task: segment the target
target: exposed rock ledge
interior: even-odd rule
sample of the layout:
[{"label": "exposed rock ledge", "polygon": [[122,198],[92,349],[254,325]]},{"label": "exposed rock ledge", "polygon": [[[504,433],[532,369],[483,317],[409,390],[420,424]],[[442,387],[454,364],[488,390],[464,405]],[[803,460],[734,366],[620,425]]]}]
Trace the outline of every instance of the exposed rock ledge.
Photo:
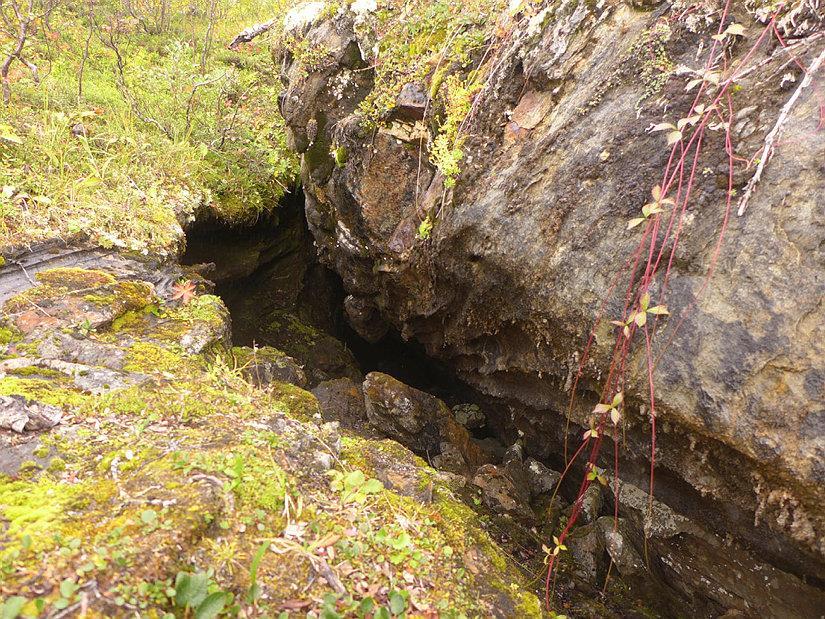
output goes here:
[{"label": "exposed rock ledge", "polygon": [[[624,226],[645,201],[668,159],[662,136],[645,130],[664,119],[662,107],[649,100],[636,109],[648,86],[639,77],[643,61],[629,50],[659,20],[668,19],[670,33],[665,48],[674,65],[694,65],[699,42],[712,34],[693,23],[690,28],[664,2],[651,12],[635,8],[656,3],[568,1],[553,4],[537,33],[517,22],[499,51],[466,130],[465,160],[455,188],[447,192],[416,138],[408,141],[393,118],[375,130],[364,129],[356,108],[373,84],[348,12],[311,24],[305,35],[311,46],[322,46],[334,61],[312,72],[287,57],[284,67],[288,88],[280,103],[294,147],[303,154],[302,175],[307,195],[307,216],[323,260],[338,271],[364,314],[368,307],[408,338],[420,340],[430,354],[448,361],[466,381],[509,404],[500,411],[498,423],[501,433],[523,432],[529,454],[547,458],[559,453],[572,374],[603,297],[638,238]],[[733,217],[711,284],[701,293],[720,225],[727,183],[727,162],[720,135],[709,136],[668,286],[668,308],[683,325],[655,367],[660,433],[657,450],[657,498],[708,528],[739,552],[748,553],[820,588],[825,567],[825,177],[823,170],[824,132],[816,130],[816,99],[809,94],[792,110],[781,144],[741,218]],[[790,94],[780,82],[784,58],[779,55],[740,81],[734,137],[739,153],[756,153]],[[650,448],[643,356],[631,357],[634,376],[628,390],[627,448],[622,452],[624,478],[644,486]],[[584,424],[600,389],[600,374],[613,342],[606,320],[596,336],[594,362],[588,365],[574,419]],[[661,94],[676,119],[691,106],[684,79],[671,78]],[[441,214],[427,243],[415,238],[420,220],[433,210]],[[738,59],[753,41],[750,33],[730,51]],[[737,2],[733,20],[758,26]],[[822,42],[801,48],[802,61],[815,57]],[[740,194],[752,170],[733,179]],[[337,163],[332,151],[343,146],[348,156]],[[660,567],[667,572],[667,548],[660,548]],[[618,303],[610,303],[606,315],[619,312]],[[671,326],[657,335],[667,342]]]},{"label": "exposed rock ledge", "polygon": [[[315,396],[286,381],[307,383],[301,366],[274,349],[230,348],[228,312],[219,298],[205,292],[209,283],[175,265],[130,259],[112,252],[73,250],[44,251],[27,259],[24,272],[17,263],[0,268],[0,614],[5,617],[188,617],[363,616],[374,611],[388,617],[404,613],[540,617],[539,602],[520,570],[484,530],[475,513],[458,499],[451,482],[396,442],[360,438],[322,420]],[[196,285],[185,295],[174,283],[183,276]]]}]

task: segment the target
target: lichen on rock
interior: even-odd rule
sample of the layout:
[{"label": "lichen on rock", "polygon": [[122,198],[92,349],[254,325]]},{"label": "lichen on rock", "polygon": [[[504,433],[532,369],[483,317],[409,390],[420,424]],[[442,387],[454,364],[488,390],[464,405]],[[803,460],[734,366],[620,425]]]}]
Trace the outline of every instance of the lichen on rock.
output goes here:
[{"label": "lichen on rock", "polygon": [[[98,315],[102,302],[76,302],[75,292],[124,290],[116,270],[47,274],[40,282],[56,288],[31,292],[25,297],[55,311],[48,324],[9,332],[7,367],[33,368],[31,375],[0,374],[0,401],[28,414],[49,411],[58,424],[12,423],[13,430],[0,429],[3,455],[0,459],[0,595],[20,599],[24,617],[81,609],[98,616],[161,615],[185,612],[183,581],[200,580],[222,601],[220,616],[274,616],[282,612],[353,612],[367,604],[449,615],[509,616],[528,608],[527,616],[540,616],[537,598],[523,593],[524,579],[430,467],[399,445],[342,435],[337,424],[323,424],[315,396],[279,379],[301,377],[299,365],[275,349],[227,349],[228,315],[217,297],[199,296],[183,304],[155,285],[164,275],[147,266],[136,286],[146,291],[142,304],[112,299],[117,310],[92,327],[87,317]],[[85,344],[84,363],[90,372],[104,370],[123,380],[97,392],[76,384],[68,371],[80,364],[59,354],[73,347],[53,348],[48,360],[16,347],[38,337],[49,342],[56,331]],[[19,294],[6,304],[7,322],[19,329],[26,310]],[[246,370],[263,362],[274,364],[265,382]],[[198,350],[185,350],[186,337],[193,332],[207,334]],[[125,351],[120,361],[103,366],[113,350]],[[422,483],[433,499],[420,502]]]}]

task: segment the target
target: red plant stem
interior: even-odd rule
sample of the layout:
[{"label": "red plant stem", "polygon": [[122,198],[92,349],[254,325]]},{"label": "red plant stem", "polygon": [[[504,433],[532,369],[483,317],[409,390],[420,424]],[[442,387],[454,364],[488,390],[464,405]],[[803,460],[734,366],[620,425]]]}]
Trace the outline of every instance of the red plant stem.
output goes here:
[{"label": "red plant stem", "polygon": [[[623,318],[626,322],[628,312],[650,288],[658,271],[675,223],[675,230],[659,296],[664,298],[691,193],[695,182],[706,129],[712,113],[723,118],[717,107],[723,99],[727,108],[727,121],[723,123],[725,127],[725,151],[728,156],[728,188],[723,219],[706,276],[693,302],[687,306],[657,359],[653,357],[651,331],[655,331],[655,319],[652,327],[644,326],[646,364],[651,411],[651,461],[649,487],[649,513],[652,509],[656,449],[656,416],[654,374],[655,364],[667,348],[689,312],[703,294],[715,271],[728,226],[732,204],[734,164],[736,160],[747,161],[735,156],[731,133],[733,107],[730,89],[736,78],[736,70],[720,87],[711,105],[705,108],[686,146],[683,140],[674,145],[663,173],[662,195],[666,196],[673,183],[678,182],[674,209],[669,218],[661,246],[655,251],[662,219],[657,215],[647,222],[641,240],[634,251],[633,257],[618,274],[629,273]],[[602,401],[607,401],[619,390],[624,391],[626,364],[636,324],[629,325],[630,337],[625,337],[620,328],[614,346],[610,367],[602,392]],[[571,459],[567,460],[567,436],[578,385],[591,351],[596,331],[611,293],[617,283],[618,275],[613,281],[601,305],[579,364],[572,390],[568,412],[568,426],[565,432],[565,467],[562,478],[566,476],[572,465],[590,442],[590,435],[584,441]],[[562,544],[581,512],[581,499],[589,486],[588,475],[598,458],[608,414],[606,412],[594,425],[598,435],[591,448],[585,476],[580,486],[571,516],[558,539]],[[618,527],[619,482],[618,469],[618,426],[614,430],[614,529]],[[783,4],[774,14],[756,42],[737,66],[744,66],[772,29],[784,46],[775,24],[777,15],[783,9]],[[641,255],[649,238],[650,243],[643,276],[638,286],[634,285]],[[548,563],[546,598],[547,607],[551,609],[550,584],[556,557],[552,556]],[[687,116],[692,117],[707,88],[707,82],[703,82]],[[718,41],[714,40],[705,65],[707,71],[714,65]],[[718,32],[722,33],[731,3],[727,0],[720,21]],[[685,163],[693,149],[693,156],[686,186],[684,185]],[[728,72],[727,61],[723,52],[724,71]]]}]

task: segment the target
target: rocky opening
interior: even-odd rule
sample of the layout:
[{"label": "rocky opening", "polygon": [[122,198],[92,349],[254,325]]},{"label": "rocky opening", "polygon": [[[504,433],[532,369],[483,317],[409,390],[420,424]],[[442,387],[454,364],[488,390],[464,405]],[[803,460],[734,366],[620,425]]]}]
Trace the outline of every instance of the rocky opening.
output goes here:
[{"label": "rocky opening", "polygon": [[[516,557],[528,575],[540,574],[547,544],[569,515],[582,471],[569,475],[556,487],[564,462],[559,450],[560,432],[541,411],[529,410],[510,401],[487,397],[458,380],[450,368],[427,356],[415,342],[404,342],[398,333],[379,330],[374,342],[367,342],[348,325],[345,308],[349,300],[340,277],[318,262],[314,242],[305,220],[302,192],[294,191],[279,207],[250,228],[232,229],[202,219],[189,232],[184,263],[198,267],[230,308],[234,345],[259,347],[261,358],[250,361],[256,373],[288,380],[314,392],[324,421],[339,421],[344,428],[367,436],[394,438],[458,481],[462,495],[496,537]],[[583,498],[583,519],[566,545],[572,550],[555,592],[580,608],[603,603],[619,614],[639,605],[667,615],[681,611],[686,604],[701,616],[715,616],[725,608],[702,584],[709,576],[716,580],[729,571],[732,554],[754,586],[746,585],[750,602],[763,595],[754,585],[766,567],[747,555],[718,545],[708,532],[655,500],[656,526],[646,524],[647,494],[623,483],[619,527],[615,528],[612,480],[606,463],[603,486],[593,485]],[[695,492],[663,472],[660,485],[670,504],[687,504]],[[773,570],[772,577],[804,595],[813,591],[788,574]],[[624,470],[624,481],[646,472],[644,461]],[[693,509],[704,510],[697,496]]]}]

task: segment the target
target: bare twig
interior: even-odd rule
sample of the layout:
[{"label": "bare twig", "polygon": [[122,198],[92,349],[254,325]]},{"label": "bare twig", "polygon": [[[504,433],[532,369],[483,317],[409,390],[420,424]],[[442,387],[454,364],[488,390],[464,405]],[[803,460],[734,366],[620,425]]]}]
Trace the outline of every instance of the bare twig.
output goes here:
[{"label": "bare twig", "polygon": [[315,556],[310,556],[310,561],[313,567],[327,582],[335,592],[342,595],[346,593],[346,589],[342,582],[335,574],[327,562],[323,557]]},{"label": "bare twig", "polygon": [[765,167],[772,157],[775,143],[780,136],[784,125],[788,118],[792,109],[805,89],[812,83],[814,75],[818,70],[825,59],[825,47],[811,65],[799,86],[783,107],[773,128],[767,135],[764,144],[762,157],[755,173],[747,184],[736,214],[741,217],[745,212],[753,192],[760,180]]},{"label": "bare twig", "polygon": [[186,124],[185,135],[188,136],[191,128],[192,114],[196,93],[199,88],[207,86],[219,81],[226,77],[226,73],[224,73],[219,76],[211,79],[204,80],[193,85],[188,101],[186,111]]}]

